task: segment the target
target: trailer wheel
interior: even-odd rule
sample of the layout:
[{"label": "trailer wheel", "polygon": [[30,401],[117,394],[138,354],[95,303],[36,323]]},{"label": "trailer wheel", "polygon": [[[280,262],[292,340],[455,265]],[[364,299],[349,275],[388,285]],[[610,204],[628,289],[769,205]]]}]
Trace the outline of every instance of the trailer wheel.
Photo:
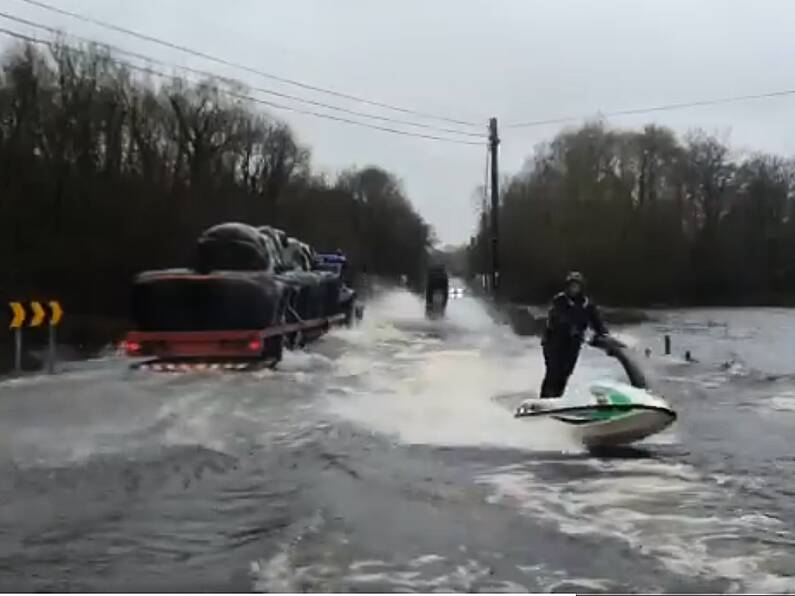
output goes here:
[{"label": "trailer wheel", "polygon": [[[278,335],[269,337],[265,340],[265,344],[263,350],[263,357],[269,360],[273,360],[275,366],[282,360],[285,342],[285,337],[282,335]],[[285,324],[287,317],[287,311],[285,303],[281,301],[277,309],[277,314],[273,324],[276,326]]]},{"label": "trailer wheel", "polygon": [[280,335],[266,339],[265,346],[263,353],[264,357],[268,360],[273,360],[274,365],[279,363],[283,358],[284,342],[284,337]]},{"label": "trailer wheel", "polygon": [[[289,308],[285,307],[285,314],[281,324],[285,322],[294,323],[300,322],[301,311],[299,307],[300,297],[300,291],[296,291],[288,290],[285,301]],[[299,347],[300,336],[300,332],[294,332],[285,337],[283,344],[289,349],[294,349]]]},{"label": "trailer wheel", "polygon": [[345,317],[345,325],[350,328],[354,326],[356,322],[356,310],[355,305],[352,299],[346,306],[344,311]]}]

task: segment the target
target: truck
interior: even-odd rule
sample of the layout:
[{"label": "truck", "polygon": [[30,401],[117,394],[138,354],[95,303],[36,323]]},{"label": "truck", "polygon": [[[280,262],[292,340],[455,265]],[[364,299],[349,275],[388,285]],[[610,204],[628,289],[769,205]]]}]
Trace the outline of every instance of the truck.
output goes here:
[{"label": "truck", "polygon": [[200,235],[196,243],[194,263],[189,268],[147,271],[137,274],[132,285],[132,318],[135,328],[128,333],[123,343],[124,352],[134,360],[133,367],[170,371],[201,368],[242,370],[261,365],[274,365],[282,359],[283,350],[303,347],[337,325],[352,325],[363,316],[363,308],[358,303],[356,293],[344,283],[341,272],[325,267],[324,255],[318,255],[309,245],[289,236],[277,228],[229,222],[211,227]]}]

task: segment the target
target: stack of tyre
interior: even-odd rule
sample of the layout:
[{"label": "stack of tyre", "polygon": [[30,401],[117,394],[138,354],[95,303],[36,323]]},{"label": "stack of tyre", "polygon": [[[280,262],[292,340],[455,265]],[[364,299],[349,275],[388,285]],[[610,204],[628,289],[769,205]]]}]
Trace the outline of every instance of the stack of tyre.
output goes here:
[{"label": "stack of tyre", "polygon": [[315,253],[309,246],[270,226],[256,227],[239,223],[224,223],[206,230],[197,241],[194,268],[144,272],[134,279],[132,298],[132,316],[138,329],[153,331],[189,331],[262,329],[283,323],[323,319],[345,311],[351,301],[351,290],[345,287],[339,274],[315,269]]}]

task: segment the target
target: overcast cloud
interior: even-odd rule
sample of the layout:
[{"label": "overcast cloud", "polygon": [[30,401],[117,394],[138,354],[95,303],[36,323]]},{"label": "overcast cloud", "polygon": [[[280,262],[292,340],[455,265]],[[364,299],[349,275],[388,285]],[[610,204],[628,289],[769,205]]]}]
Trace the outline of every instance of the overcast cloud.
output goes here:
[{"label": "overcast cloud", "polygon": [[[278,75],[364,97],[460,119],[482,121],[484,133],[489,116],[497,116],[502,123],[570,116],[593,116],[598,112],[795,88],[792,66],[795,60],[795,2],[787,0],[604,0],[195,0],[47,0],[51,3]],[[400,176],[413,203],[446,243],[467,240],[475,223],[473,191],[484,180],[485,147],[461,146],[393,135],[287,112],[278,114],[294,127],[303,143],[312,147],[315,166],[331,173],[350,165],[380,164]],[[611,123],[632,128],[653,120],[681,131],[698,126],[711,130],[729,130],[733,147],[795,155],[795,95],[779,98],[612,119]],[[202,67],[258,85],[381,115],[406,117],[261,79],[26,5],[16,0],[0,0],[0,10],[184,65]],[[502,129],[501,168],[505,174],[519,169],[537,143],[556,134],[559,125],[517,130]]]}]

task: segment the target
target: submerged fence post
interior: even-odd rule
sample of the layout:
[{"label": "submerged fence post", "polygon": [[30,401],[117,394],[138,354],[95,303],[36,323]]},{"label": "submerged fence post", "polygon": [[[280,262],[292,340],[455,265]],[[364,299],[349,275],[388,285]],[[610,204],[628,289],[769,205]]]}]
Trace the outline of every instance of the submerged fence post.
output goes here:
[{"label": "submerged fence post", "polygon": [[664,337],[664,351],[665,355],[670,355],[671,353],[671,339],[670,335],[666,334]]},{"label": "submerged fence post", "polygon": [[48,366],[49,374],[54,374],[56,366],[56,327],[53,325],[49,325],[49,335]]},{"label": "submerged fence post", "polygon": [[22,369],[22,332],[21,328],[17,327],[14,331],[15,339],[15,363],[14,365],[16,373],[20,373]]}]

